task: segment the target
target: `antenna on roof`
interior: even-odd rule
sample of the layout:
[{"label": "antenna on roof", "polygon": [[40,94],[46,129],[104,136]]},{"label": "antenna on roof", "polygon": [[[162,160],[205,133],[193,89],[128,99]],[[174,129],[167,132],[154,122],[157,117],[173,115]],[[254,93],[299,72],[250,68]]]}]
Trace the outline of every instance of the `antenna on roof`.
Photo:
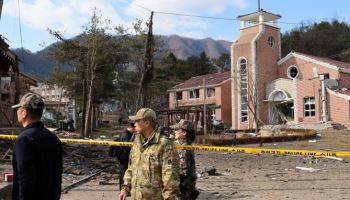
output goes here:
[{"label": "antenna on roof", "polygon": [[258,13],[261,9],[260,8],[260,0],[258,0]]}]

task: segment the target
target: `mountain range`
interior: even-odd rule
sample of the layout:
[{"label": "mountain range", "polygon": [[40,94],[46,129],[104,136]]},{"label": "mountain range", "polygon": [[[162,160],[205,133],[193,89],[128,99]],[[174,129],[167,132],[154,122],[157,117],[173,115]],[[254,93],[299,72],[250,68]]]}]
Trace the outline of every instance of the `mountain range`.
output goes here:
[{"label": "mountain range", "polygon": [[[233,43],[228,41],[222,40],[214,40],[210,38],[200,39],[195,39],[183,37],[176,35],[169,36],[160,36],[163,46],[162,48],[166,49],[171,52],[179,59],[185,59],[191,56],[198,56],[201,52],[205,52],[210,59],[217,58],[222,54],[230,52],[230,45]],[[50,46],[49,46],[39,51],[34,53],[26,49],[12,49],[19,57],[22,62],[20,64],[20,68],[21,72],[34,77],[40,80],[48,79],[52,70],[54,66],[54,60],[50,57],[47,54],[49,50]]]}]

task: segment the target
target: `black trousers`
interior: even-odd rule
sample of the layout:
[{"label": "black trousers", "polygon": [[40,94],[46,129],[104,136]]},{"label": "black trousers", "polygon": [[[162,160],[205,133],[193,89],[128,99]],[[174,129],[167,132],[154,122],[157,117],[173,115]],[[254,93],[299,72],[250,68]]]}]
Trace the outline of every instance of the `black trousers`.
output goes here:
[{"label": "black trousers", "polygon": [[128,167],[128,161],[124,162],[126,161],[123,162],[123,161],[119,163],[119,172],[120,170],[119,175],[119,186],[121,191],[122,185],[124,183],[123,179],[126,171]]},{"label": "black trousers", "polygon": [[199,193],[199,191],[195,188],[196,180],[194,177],[190,176],[185,176],[180,178],[180,182],[181,200],[194,200],[198,197]]}]

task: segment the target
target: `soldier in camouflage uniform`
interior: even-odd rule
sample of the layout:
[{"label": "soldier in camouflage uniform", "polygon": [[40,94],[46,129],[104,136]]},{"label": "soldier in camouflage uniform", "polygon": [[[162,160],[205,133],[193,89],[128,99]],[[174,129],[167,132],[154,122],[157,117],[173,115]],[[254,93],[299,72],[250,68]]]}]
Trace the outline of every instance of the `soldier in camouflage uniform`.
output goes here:
[{"label": "soldier in camouflage uniform", "polygon": [[146,108],[141,108],[135,116],[128,117],[135,122],[135,129],[137,134],[132,146],[128,168],[124,177],[124,183],[121,192],[119,196],[119,200],[125,200],[128,195],[132,195],[132,199],[139,200],[178,200],[180,192],[179,185],[180,181],[179,172],[179,163],[177,151],[173,142],[166,136],[161,134],[156,123],[156,114],[152,109]]},{"label": "soldier in camouflage uniform", "polygon": [[[196,175],[195,161],[194,152],[191,150],[178,150],[179,154],[180,168],[180,182],[181,200],[192,200],[196,199],[200,192],[195,188],[197,176]],[[195,132],[190,121],[185,120],[181,119],[180,122],[170,127],[171,129],[175,130],[175,144],[182,145],[191,145],[195,138]]]}]

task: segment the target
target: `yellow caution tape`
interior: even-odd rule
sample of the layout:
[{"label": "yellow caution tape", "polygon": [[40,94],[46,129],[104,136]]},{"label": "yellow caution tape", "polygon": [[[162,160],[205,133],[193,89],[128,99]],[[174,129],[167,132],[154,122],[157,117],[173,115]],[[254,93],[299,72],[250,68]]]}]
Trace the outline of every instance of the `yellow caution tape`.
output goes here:
[{"label": "yellow caution tape", "polygon": [[15,135],[0,135],[0,139],[10,139],[14,140],[18,137]]},{"label": "yellow caution tape", "polygon": [[[263,154],[287,155],[302,156],[334,156],[341,157],[350,156],[350,152],[335,152],[331,151],[311,150],[301,150],[279,149],[252,148],[231,147],[213,146],[203,146],[181,145],[176,145],[176,149],[191,150],[199,150],[212,151],[225,152],[240,153]],[[60,139],[62,143],[71,144],[88,144],[93,145],[116,146],[132,146],[132,142],[125,142],[103,141],[93,140],[71,139]],[[17,136],[13,135],[0,135],[0,139],[16,139]]]},{"label": "yellow caution tape", "polygon": [[105,141],[91,140],[73,139],[60,139],[62,143],[73,144],[85,144],[96,145],[113,146],[132,146],[132,142],[123,142]]}]

